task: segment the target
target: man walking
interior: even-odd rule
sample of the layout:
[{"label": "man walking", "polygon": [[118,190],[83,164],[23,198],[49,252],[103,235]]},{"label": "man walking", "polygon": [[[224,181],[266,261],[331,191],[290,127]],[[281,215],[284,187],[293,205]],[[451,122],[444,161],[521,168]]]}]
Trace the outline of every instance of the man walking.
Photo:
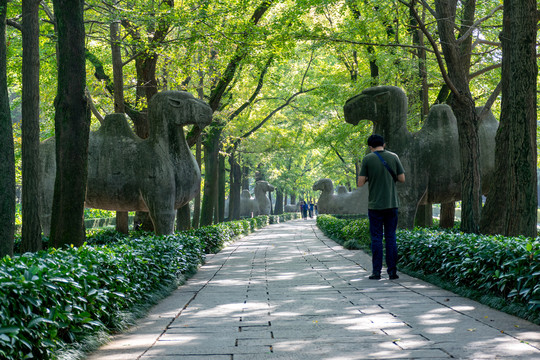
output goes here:
[{"label": "man walking", "polygon": [[384,233],[386,249],[386,259],[387,271],[391,280],[398,279],[397,270],[397,254],[396,233],[399,201],[395,183],[398,181],[402,183],[406,181],[403,167],[397,155],[385,149],[384,139],[381,135],[373,134],[368,139],[367,144],[372,152],[363,158],[357,186],[362,187],[367,181],[369,189],[368,214],[370,226],[373,271],[369,279],[377,280],[381,279],[383,248],[382,242]]}]

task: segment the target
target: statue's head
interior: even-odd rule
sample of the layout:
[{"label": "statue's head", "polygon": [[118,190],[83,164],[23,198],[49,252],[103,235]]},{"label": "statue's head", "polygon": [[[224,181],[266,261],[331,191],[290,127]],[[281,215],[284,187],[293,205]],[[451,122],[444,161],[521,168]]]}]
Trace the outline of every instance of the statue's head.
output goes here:
[{"label": "statue's head", "polygon": [[260,180],[256,182],[256,188],[257,188],[265,192],[271,192],[275,190],[275,187],[267,182],[268,181]]},{"label": "statue's head", "polygon": [[347,100],[344,106],[344,113],[345,121],[353,125],[357,125],[362,120],[369,120],[375,123],[387,120],[390,112],[398,112],[400,118],[403,113],[406,117],[407,105],[407,98],[402,89],[394,86],[377,86],[366,89],[359,94]]},{"label": "statue's head", "polygon": [[163,91],[154,95],[150,101],[148,110],[148,114],[150,121],[164,118],[170,123],[181,126],[189,124],[194,124],[201,128],[201,129],[210,124],[212,120],[212,110],[208,104],[201,100],[197,99],[189,92],[181,91]]},{"label": "statue's head", "polygon": [[333,192],[333,184],[332,180],[327,178],[323,178],[314,183],[312,187],[313,190],[317,191],[317,190],[325,192]]}]

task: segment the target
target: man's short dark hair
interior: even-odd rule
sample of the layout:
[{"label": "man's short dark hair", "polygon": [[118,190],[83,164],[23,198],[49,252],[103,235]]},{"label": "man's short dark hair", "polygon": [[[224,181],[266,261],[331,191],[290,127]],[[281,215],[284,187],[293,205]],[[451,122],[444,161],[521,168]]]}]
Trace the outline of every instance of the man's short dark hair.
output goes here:
[{"label": "man's short dark hair", "polygon": [[368,146],[375,148],[381,146],[383,146],[385,142],[383,136],[376,134],[370,135],[367,141]]}]

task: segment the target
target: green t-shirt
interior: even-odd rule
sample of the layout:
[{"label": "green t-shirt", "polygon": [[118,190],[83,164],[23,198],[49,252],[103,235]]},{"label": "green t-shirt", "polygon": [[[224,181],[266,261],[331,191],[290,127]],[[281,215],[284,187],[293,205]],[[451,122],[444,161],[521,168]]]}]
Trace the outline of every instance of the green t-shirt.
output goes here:
[{"label": "green t-shirt", "polygon": [[[391,175],[375,153],[370,153],[364,157],[361,167],[360,176],[366,176],[369,188],[369,196],[368,209],[378,210],[395,208],[399,207],[399,201],[395,183]],[[386,150],[377,151],[387,163],[397,176],[405,172],[399,158],[396,154]]]}]

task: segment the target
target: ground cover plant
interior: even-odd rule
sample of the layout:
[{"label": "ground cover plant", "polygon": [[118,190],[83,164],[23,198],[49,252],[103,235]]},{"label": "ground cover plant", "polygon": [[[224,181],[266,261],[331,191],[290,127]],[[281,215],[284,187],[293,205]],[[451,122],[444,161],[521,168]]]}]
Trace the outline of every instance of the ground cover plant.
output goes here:
[{"label": "ground cover plant", "polygon": [[[455,230],[417,228],[413,230],[398,230],[397,236],[399,255],[399,269],[435,283],[440,286],[482,302],[499,309],[540,324],[540,238],[489,236],[463,233]],[[369,224],[367,219],[356,220],[338,219],[328,215],[318,216],[317,224],[323,233],[350,249],[359,249],[369,250]]]},{"label": "ground cover plant", "polygon": [[38,252],[6,257],[0,260],[0,359],[55,359],[63,353],[70,353],[69,359],[77,359],[77,353],[87,350],[93,335],[118,331],[132,323],[138,308],[145,308],[167,295],[183,280],[192,274],[205,259],[205,254],[218,251],[237,236],[248,233],[269,223],[269,216],[224,223],[165,236],[157,236],[151,233],[137,232],[123,235],[112,230],[106,230],[89,233],[87,243],[82,247],[52,248]]}]

